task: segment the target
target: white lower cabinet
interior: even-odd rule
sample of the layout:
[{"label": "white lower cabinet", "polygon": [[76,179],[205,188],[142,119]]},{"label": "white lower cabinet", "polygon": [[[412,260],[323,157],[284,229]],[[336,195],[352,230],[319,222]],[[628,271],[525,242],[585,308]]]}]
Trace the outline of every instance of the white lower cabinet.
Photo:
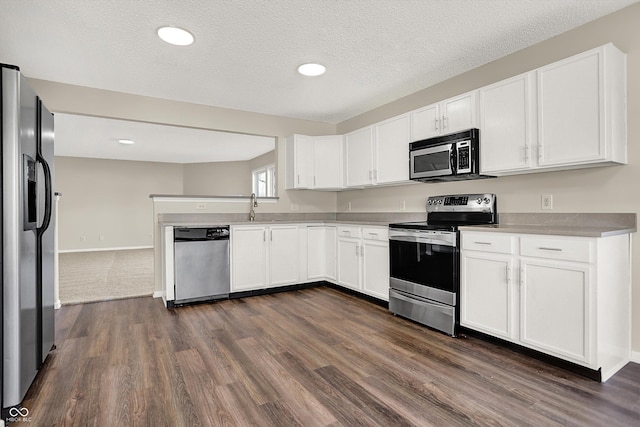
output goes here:
[{"label": "white lower cabinet", "polygon": [[339,285],[356,290],[360,290],[361,262],[360,252],[361,242],[361,232],[360,227],[348,227],[338,226],[337,247],[338,273],[337,281]]},{"label": "white lower cabinet", "polygon": [[389,282],[389,257],[388,228],[379,227],[338,226],[337,247],[338,251],[338,276],[337,281],[338,285],[358,291],[388,302]]},{"label": "white lower cabinet", "polygon": [[257,224],[231,226],[231,292],[249,291],[325,280],[388,302],[389,282],[389,248],[387,227],[351,225],[303,224],[292,224],[266,225]]},{"label": "white lower cabinet", "polygon": [[299,279],[300,244],[298,225],[289,225],[267,226],[257,225],[255,226],[231,226],[231,292],[238,291],[261,289],[277,286],[297,283]]},{"label": "white lower cabinet", "polygon": [[299,256],[300,252],[299,239],[299,229],[297,225],[268,226],[269,265],[269,286],[275,286],[298,283],[299,279]]},{"label": "white lower cabinet", "polygon": [[369,240],[364,238],[361,246],[363,265],[363,292],[370,295],[383,300],[388,301],[389,295],[389,247],[388,240],[384,241],[380,240]]},{"label": "white lower cabinet", "polygon": [[593,275],[589,264],[539,259],[522,259],[520,277],[521,282],[520,299],[520,341],[532,348],[583,364],[591,364],[591,316],[594,311],[591,305],[593,298],[591,294],[593,289],[590,282]]},{"label": "white lower cabinet", "polygon": [[460,321],[463,325],[488,334],[508,340],[514,339],[515,323],[513,308],[514,304],[513,273],[514,258],[510,255],[477,253],[478,252],[465,252],[461,257],[461,270],[462,274],[460,294],[465,296],[461,301]]},{"label": "white lower cabinet", "polygon": [[266,244],[266,227],[262,226],[242,226],[240,227],[231,227],[231,292],[236,291],[265,288],[267,285],[267,252],[268,248]]},{"label": "white lower cabinet", "polygon": [[461,325],[601,372],[601,380],[605,381],[630,360],[631,350],[630,332],[631,322],[630,295],[631,297],[629,234],[597,238],[509,234],[491,232],[461,231]]},{"label": "white lower cabinet", "polygon": [[312,225],[314,226],[307,226],[307,277],[308,281],[330,280],[336,280],[336,226]]}]

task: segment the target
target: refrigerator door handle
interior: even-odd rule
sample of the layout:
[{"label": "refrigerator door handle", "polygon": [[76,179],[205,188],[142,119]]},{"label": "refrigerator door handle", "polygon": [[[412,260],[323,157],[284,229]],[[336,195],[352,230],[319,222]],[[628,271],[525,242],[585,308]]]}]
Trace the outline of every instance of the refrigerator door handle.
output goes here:
[{"label": "refrigerator door handle", "polygon": [[45,179],[45,210],[42,225],[36,229],[39,236],[46,231],[50,224],[52,213],[52,178],[50,166],[45,159],[42,153],[42,108],[42,103],[39,97],[37,99],[37,153],[36,160],[42,165]]}]

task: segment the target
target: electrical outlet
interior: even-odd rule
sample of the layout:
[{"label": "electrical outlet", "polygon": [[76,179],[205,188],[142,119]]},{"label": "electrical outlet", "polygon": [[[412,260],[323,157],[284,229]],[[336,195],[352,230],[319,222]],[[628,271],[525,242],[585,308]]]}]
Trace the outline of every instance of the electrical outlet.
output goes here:
[{"label": "electrical outlet", "polygon": [[80,236],[80,240],[81,242],[85,242],[86,240],[86,236]]},{"label": "electrical outlet", "polygon": [[206,203],[197,203],[196,205],[196,209],[197,209],[201,210],[206,209]]},{"label": "electrical outlet", "polygon": [[541,195],[541,209],[546,210],[552,210],[553,208],[553,197],[551,194]]},{"label": "electrical outlet", "polygon": [[401,211],[405,211],[406,209],[406,201],[404,200],[402,200],[400,204],[400,209]]},{"label": "electrical outlet", "polygon": [[348,211],[352,211],[352,202],[348,202]]},{"label": "electrical outlet", "polygon": [[103,235],[99,235],[99,241],[104,241],[104,236]]},{"label": "electrical outlet", "polygon": [[299,205],[295,203],[292,203],[290,208],[291,210],[291,211],[295,212],[299,211]]}]

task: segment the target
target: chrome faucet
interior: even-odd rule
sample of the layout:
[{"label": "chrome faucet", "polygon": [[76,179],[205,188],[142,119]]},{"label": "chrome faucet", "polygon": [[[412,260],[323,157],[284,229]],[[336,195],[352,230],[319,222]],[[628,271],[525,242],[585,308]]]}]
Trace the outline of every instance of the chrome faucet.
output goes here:
[{"label": "chrome faucet", "polygon": [[250,206],[250,214],[249,219],[250,221],[254,221],[255,219],[255,212],[254,208],[257,207],[258,207],[257,198],[255,193],[252,193],[251,195]]}]

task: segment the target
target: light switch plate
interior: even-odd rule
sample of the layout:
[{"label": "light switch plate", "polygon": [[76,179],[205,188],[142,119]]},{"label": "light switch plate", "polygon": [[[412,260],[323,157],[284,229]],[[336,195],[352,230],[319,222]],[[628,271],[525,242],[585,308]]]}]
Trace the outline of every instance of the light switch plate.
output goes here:
[{"label": "light switch plate", "polygon": [[552,210],[553,208],[553,196],[550,194],[543,194],[541,197],[541,209],[546,210]]}]

